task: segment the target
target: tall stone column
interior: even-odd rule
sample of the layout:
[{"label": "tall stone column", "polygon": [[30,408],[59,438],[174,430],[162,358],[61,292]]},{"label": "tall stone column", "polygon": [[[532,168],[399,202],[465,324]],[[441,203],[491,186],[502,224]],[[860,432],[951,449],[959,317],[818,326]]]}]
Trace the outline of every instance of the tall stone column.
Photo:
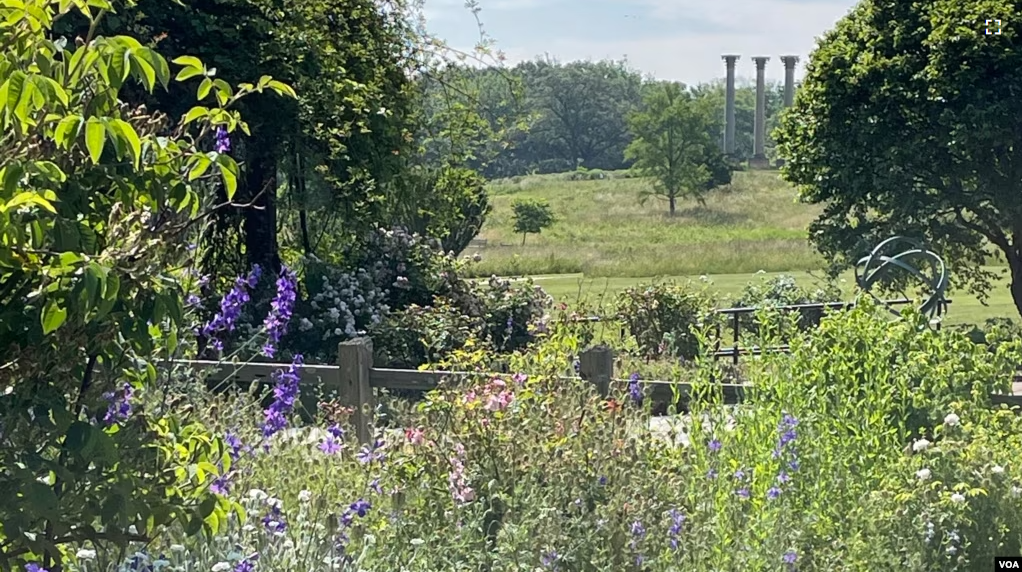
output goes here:
[{"label": "tall stone column", "polygon": [[756,66],[756,102],[754,132],[754,143],[753,156],[750,162],[750,166],[755,167],[768,167],[769,164],[765,156],[765,66],[770,57],[754,57],[753,60]]},{"label": "tall stone column", "polygon": [[724,150],[725,155],[734,156],[736,147],[735,142],[736,125],[735,114],[735,67],[737,60],[741,57],[738,55],[723,55],[722,58],[725,62],[726,66],[726,88]]},{"label": "tall stone column", "polygon": [[788,55],[780,58],[784,65],[785,71],[784,98],[784,106],[789,107],[793,104],[794,90],[794,82],[795,68],[799,60],[798,56]]}]

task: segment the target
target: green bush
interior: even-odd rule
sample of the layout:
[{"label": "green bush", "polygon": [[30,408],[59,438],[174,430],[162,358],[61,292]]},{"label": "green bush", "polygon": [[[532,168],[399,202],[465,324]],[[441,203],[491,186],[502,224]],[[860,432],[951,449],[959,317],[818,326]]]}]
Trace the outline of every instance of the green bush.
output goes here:
[{"label": "green bush", "polygon": [[[744,289],[741,294],[733,303],[734,307],[745,308],[749,307],[766,310],[782,306],[843,301],[841,290],[836,284],[830,283],[812,288],[798,285],[792,276],[783,274],[749,283]],[[798,311],[797,320],[797,328],[801,330],[811,329],[817,326],[825,313],[822,309],[807,308]],[[759,331],[761,321],[764,317],[746,313],[739,318],[741,330],[754,335]]]},{"label": "green bush", "polygon": [[692,283],[678,284],[672,281],[655,282],[626,289],[617,296],[615,308],[636,342],[640,352],[646,359],[670,355],[690,360],[700,354],[699,329],[715,319],[712,313],[713,304],[705,289],[696,289]]}]

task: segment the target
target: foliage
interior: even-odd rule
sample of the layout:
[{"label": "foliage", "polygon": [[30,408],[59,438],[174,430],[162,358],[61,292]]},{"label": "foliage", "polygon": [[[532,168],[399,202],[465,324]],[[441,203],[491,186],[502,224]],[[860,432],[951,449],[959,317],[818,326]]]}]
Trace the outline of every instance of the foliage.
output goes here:
[{"label": "foliage", "polygon": [[389,218],[397,224],[420,236],[440,239],[444,252],[460,254],[479,233],[491,209],[485,187],[485,180],[475,171],[465,168],[448,167],[440,168],[419,167],[409,170],[400,177],[400,196],[390,200],[393,211]]},{"label": "foliage", "polygon": [[[813,288],[798,285],[792,276],[781,274],[770,278],[748,283],[740,295],[733,303],[736,308],[755,308],[767,310],[781,306],[791,306],[805,304],[839,302],[843,301],[840,287],[832,281]],[[797,317],[796,322],[798,329],[805,330],[817,327],[825,312],[818,309],[807,308],[796,311]],[[746,314],[740,317],[740,327],[742,331],[753,333],[758,331],[759,318],[752,314]]]},{"label": "foliage", "polygon": [[522,244],[524,244],[528,233],[539,233],[553,224],[556,220],[548,203],[544,201],[535,199],[519,199],[512,202],[514,232],[523,234]]},{"label": "foliage", "polygon": [[[775,135],[784,164],[782,176],[799,187],[803,201],[826,206],[811,228],[811,238],[824,255],[846,268],[885,237],[900,235],[924,239],[955,269],[954,286],[967,286],[976,293],[987,292],[992,275],[980,267],[987,262],[990,246],[1007,261],[1014,279],[1010,288],[1016,305],[1022,312],[1022,255],[1018,249],[1022,211],[1018,200],[1017,159],[1010,151],[1020,129],[1022,105],[1012,94],[1022,82],[1022,52],[1012,47],[1020,31],[1016,3],[1005,0],[961,2],[946,0],[919,4],[870,1],[859,3],[820,43],[807,65],[807,72],[791,113],[786,113]],[[999,19],[1003,24],[999,34],[986,34],[986,19]]]},{"label": "foliage", "polygon": [[[187,257],[188,232],[210,200],[203,195],[216,179],[230,198],[237,191],[238,164],[211,141],[248,127],[233,108],[241,97],[267,90],[291,96],[291,88],[265,75],[255,84],[227,85],[194,56],[175,58],[176,80],[201,79],[198,96],[213,90],[216,106],[194,106],[179,121],[120,101],[122,90],[135,83],[148,92],[171,85],[171,67],[163,56],[130,36],[94,36],[97,23],[110,11],[107,2],[29,0],[0,7],[0,126],[5,134],[0,143],[0,234],[0,363],[0,488],[10,495],[0,507],[0,570],[35,560],[60,571],[65,545],[88,540],[115,548],[146,539],[175,521],[188,533],[216,533],[235,506],[209,493],[209,480],[231,465],[222,445],[199,421],[167,408],[158,391],[156,363],[184,348],[183,333],[191,326],[184,297],[196,279],[177,270]],[[78,12],[92,23],[89,34],[73,43],[52,34],[54,22]]]},{"label": "foliage", "polygon": [[701,354],[700,329],[711,322],[713,304],[705,290],[698,290],[692,283],[678,284],[672,281],[655,282],[626,289],[618,294],[615,306],[619,316],[635,340],[642,355],[647,358],[670,356],[691,360]]},{"label": "foliage", "polygon": [[[536,349],[513,360],[514,376],[451,379],[419,404],[401,431],[380,431],[372,443],[358,444],[330,417],[316,428],[274,439],[263,453],[238,454],[239,470],[227,496],[246,507],[246,516],[228,524],[215,543],[197,542],[170,528],[148,548],[150,561],[163,552],[170,564],[198,569],[228,569],[258,557],[259,569],[309,569],[326,560],[340,570],[440,569],[649,570],[820,570],[856,561],[865,569],[899,568],[915,572],[980,570],[994,551],[1017,552],[1022,541],[1022,474],[1014,461],[1022,420],[1012,413],[989,409],[990,380],[1008,374],[1020,357],[1018,340],[991,353],[958,335],[929,330],[918,314],[895,322],[867,304],[851,312],[825,318],[817,335],[800,337],[791,356],[767,356],[748,372],[756,388],[739,409],[721,405],[710,362],[690,372],[698,399],[690,402],[692,416],[705,421],[663,430],[650,421],[640,379],[601,400],[585,381],[559,379],[577,340],[558,328]],[[225,405],[219,421],[236,436],[239,452],[260,440],[241,402]],[[484,369],[491,355],[468,347],[448,361],[455,370]],[[85,546],[83,570],[107,570],[116,555]]]},{"label": "foliage", "polygon": [[634,138],[625,151],[626,157],[635,161],[634,169],[652,178],[652,190],[639,197],[644,200],[651,195],[668,199],[669,213],[673,216],[676,210],[676,203],[679,198],[693,197],[703,203],[703,195],[720,183],[730,183],[730,171],[709,135],[713,120],[705,100],[698,100],[679,83],[667,83],[648,89],[641,111],[629,115],[628,126]]}]

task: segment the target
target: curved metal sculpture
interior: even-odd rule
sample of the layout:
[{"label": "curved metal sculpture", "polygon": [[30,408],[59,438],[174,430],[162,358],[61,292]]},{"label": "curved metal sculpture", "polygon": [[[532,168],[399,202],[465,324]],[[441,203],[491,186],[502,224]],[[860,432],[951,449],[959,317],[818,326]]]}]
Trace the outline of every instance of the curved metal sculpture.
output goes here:
[{"label": "curved metal sculpture", "polygon": [[[930,317],[931,321],[939,319],[946,313],[947,307],[945,295],[949,282],[948,270],[943,260],[934,252],[925,248],[921,243],[907,237],[895,236],[881,242],[869,254],[858,261],[855,268],[855,279],[862,292],[870,295],[896,315],[900,314],[871,292],[872,285],[896,269],[900,269],[917,278],[931,292],[929,296],[919,307],[920,312]],[[899,243],[908,244],[908,248],[894,254],[888,254],[894,249],[890,247]],[[921,270],[923,264],[912,265],[908,262],[924,262],[932,272],[929,276]]]}]

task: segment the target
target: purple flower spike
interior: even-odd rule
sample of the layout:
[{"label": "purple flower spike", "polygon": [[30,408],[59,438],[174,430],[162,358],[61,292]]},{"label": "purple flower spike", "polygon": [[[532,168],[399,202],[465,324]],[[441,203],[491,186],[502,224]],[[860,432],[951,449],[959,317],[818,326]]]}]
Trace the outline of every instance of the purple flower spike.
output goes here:
[{"label": "purple flower spike", "polygon": [[268,338],[262,352],[266,357],[273,357],[281,337],[286,333],[288,324],[291,319],[295,302],[297,297],[297,277],[295,273],[284,266],[276,283],[277,289],[276,295],[271,304],[271,310],[264,322]]},{"label": "purple flower spike", "polygon": [[231,150],[231,144],[230,135],[224,127],[218,126],[215,133],[216,140],[215,145],[215,151],[222,154],[227,153]]}]

